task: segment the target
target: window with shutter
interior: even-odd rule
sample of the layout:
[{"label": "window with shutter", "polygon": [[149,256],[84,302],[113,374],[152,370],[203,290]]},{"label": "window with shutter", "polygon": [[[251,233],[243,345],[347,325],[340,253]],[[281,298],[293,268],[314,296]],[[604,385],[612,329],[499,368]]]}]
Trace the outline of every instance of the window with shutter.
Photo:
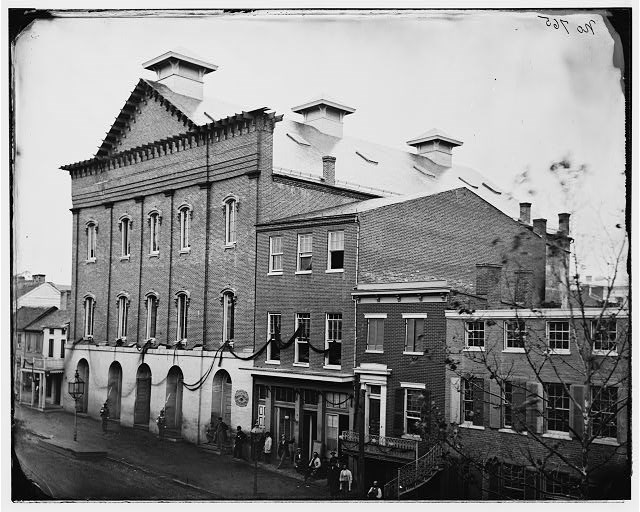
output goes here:
[{"label": "window with shutter", "polygon": [[401,388],[397,388],[395,391],[394,403],[393,426],[393,431],[396,436],[400,436],[405,433],[404,430],[404,407],[405,389]]},{"label": "window with shutter", "polygon": [[527,389],[526,400],[526,407],[525,418],[527,429],[532,432],[538,433],[542,433],[543,419],[543,396],[544,394],[542,385],[538,382],[527,382],[526,385]]},{"label": "window with shutter", "polygon": [[514,381],[512,384],[512,390],[511,394],[512,398],[512,428],[518,432],[526,431],[526,383],[522,381]]},{"label": "window with shutter", "polygon": [[473,421],[473,425],[478,426],[484,426],[485,399],[484,379],[473,378],[473,406],[474,410]]}]

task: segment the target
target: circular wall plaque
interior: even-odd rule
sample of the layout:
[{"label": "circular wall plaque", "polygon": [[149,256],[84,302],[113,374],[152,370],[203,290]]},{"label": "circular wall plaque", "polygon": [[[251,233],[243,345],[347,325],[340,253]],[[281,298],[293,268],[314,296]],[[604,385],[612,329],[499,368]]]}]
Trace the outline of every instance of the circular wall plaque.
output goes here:
[{"label": "circular wall plaque", "polygon": [[245,407],[248,405],[249,397],[247,391],[241,389],[236,391],[235,396],[235,400],[236,404],[240,407]]}]

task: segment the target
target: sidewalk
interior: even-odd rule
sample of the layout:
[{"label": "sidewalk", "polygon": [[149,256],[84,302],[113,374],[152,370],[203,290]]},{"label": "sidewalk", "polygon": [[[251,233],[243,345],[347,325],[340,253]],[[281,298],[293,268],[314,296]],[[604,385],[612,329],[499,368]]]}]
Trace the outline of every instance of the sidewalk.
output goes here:
[{"label": "sidewalk", "polygon": [[[78,442],[73,442],[73,415],[63,411],[41,412],[22,405],[16,405],[15,418],[21,422],[24,428],[43,438],[60,444],[104,450],[109,458],[150,473],[171,478],[186,485],[194,486],[222,499],[253,499],[253,462],[235,459],[228,455],[220,455],[210,450],[185,442],[160,441],[155,434],[126,427],[118,427],[109,433],[103,434],[100,421],[86,417],[78,417]],[[317,500],[330,499],[325,479],[313,482],[308,487],[300,484],[303,479],[292,467],[277,470],[275,466],[258,462],[258,499]]]}]

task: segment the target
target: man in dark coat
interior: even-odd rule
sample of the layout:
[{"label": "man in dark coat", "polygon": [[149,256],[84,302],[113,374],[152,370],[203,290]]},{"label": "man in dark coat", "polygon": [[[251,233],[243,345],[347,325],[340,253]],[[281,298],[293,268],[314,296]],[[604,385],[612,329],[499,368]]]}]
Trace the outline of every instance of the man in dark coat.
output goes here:
[{"label": "man in dark coat", "polygon": [[242,454],[243,447],[247,437],[246,433],[243,432],[241,426],[237,426],[237,429],[235,437],[233,453],[233,458],[244,458]]},{"label": "man in dark coat", "polygon": [[337,463],[337,458],[335,462],[330,462],[329,468],[327,474],[327,481],[329,489],[330,495],[333,499],[338,496],[340,488],[339,480],[340,470]]}]

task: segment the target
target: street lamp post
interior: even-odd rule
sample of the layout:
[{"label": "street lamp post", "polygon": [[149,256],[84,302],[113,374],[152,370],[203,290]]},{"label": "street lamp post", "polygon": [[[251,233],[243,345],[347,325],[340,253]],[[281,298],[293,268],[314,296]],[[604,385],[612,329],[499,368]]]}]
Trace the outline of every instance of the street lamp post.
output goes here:
[{"label": "street lamp post", "polygon": [[258,492],[257,477],[258,472],[257,469],[258,453],[259,445],[258,447],[260,437],[258,432],[254,432],[255,428],[250,431],[253,450],[254,467],[253,496],[257,496]]},{"label": "street lamp post", "polygon": [[77,416],[78,400],[83,396],[85,388],[85,382],[80,378],[77,368],[75,372],[75,377],[73,381],[68,381],[68,392],[74,400],[75,405],[74,412],[74,438],[73,440],[77,442]]}]

